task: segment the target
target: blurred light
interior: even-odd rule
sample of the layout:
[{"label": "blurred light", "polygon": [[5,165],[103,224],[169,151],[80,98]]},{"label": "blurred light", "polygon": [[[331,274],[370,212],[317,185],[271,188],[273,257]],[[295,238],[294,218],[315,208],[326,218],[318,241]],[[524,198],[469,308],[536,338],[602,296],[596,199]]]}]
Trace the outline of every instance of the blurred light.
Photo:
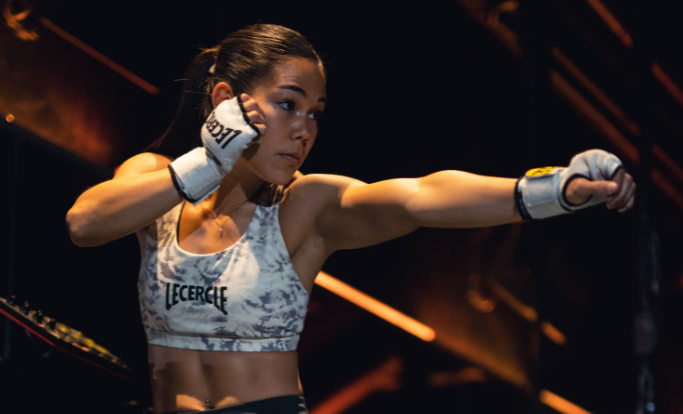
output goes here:
[{"label": "blurred light", "polygon": [[35,41],[39,39],[39,36],[35,30],[26,28],[20,23],[28,17],[31,12],[30,8],[13,15],[10,10],[10,6],[11,2],[10,2],[4,6],[3,17],[5,18],[7,26],[14,30],[17,37],[24,41]]},{"label": "blurred light", "polygon": [[[534,308],[524,304],[501,285],[492,279],[488,282],[494,294],[517,314],[529,322],[535,323],[538,319],[538,313]],[[563,334],[549,322],[543,321],[540,327],[541,330],[550,340],[559,345],[565,345],[567,341],[566,336]]]},{"label": "blurred light", "polygon": [[[589,4],[617,36],[627,48],[631,48],[633,45],[633,41],[630,34],[627,32],[619,22],[599,0],[586,0],[588,4]],[[682,107],[683,105],[683,94],[680,90],[667,74],[663,72],[663,71],[657,62],[653,62],[652,67],[652,72],[655,77],[667,90]]]},{"label": "blurred light", "polygon": [[657,160],[664,166],[678,179],[681,184],[683,184],[683,169],[671,158],[664,151],[659,145],[654,144],[651,149],[652,153]]},{"label": "blurred light", "polygon": [[570,105],[596,126],[613,145],[621,150],[623,156],[633,165],[638,165],[640,160],[638,151],[634,145],[587,100],[574,88],[556,71],[550,71],[550,76],[551,84],[558,93],[567,100]]},{"label": "blurred light", "polygon": [[548,338],[554,342],[559,345],[565,345],[567,341],[566,336],[562,333],[550,323],[546,321],[541,323],[541,330]]},{"label": "blurred light", "polygon": [[[551,53],[565,68],[570,73],[618,119],[619,119],[634,137],[640,136],[640,129],[637,124],[630,120],[623,111],[569,59],[556,47],[551,47]],[[665,74],[659,65],[655,62],[652,66],[653,74],[679,103],[683,107],[683,94],[674,81]],[[683,184],[683,169],[672,159],[656,144],[652,146],[652,154]]]},{"label": "blurred light", "polygon": [[468,289],[467,294],[467,298],[469,303],[477,310],[483,313],[489,313],[496,309],[496,302],[483,295],[481,291],[477,289]]},{"label": "blurred light", "polygon": [[640,135],[640,129],[633,121],[629,119],[622,109],[619,107],[591,80],[558,48],[554,46],[550,50],[554,58],[573,76],[618,119],[619,119],[634,136]]},{"label": "blurred light", "polygon": [[539,394],[539,398],[541,402],[554,409],[564,414],[591,414],[590,412],[551,392],[546,390],[542,390]]},{"label": "blurred light", "polygon": [[488,23],[493,27],[497,27],[501,24],[500,19],[500,15],[504,13],[509,13],[515,11],[519,9],[519,2],[515,0],[510,0],[499,4],[489,12],[488,17]]},{"label": "blurred light", "polygon": [[651,69],[654,76],[679,104],[679,105],[683,106],[683,93],[678,86],[673,80],[663,69],[657,62],[652,62]]},{"label": "blurred light", "polygon": [[5,119],[8,123],[12,123],[15,119],[14,115],[10,114],[8,114]]},{"label": "blurred light", "polygon": [[491,288],[496,297],[497,297],[504,302],[516,313],[523,318],[530,322],[535,322],[538,316],[535,309],[523,303],[519,300],[506,289],[496,281],[491,279],[489,282]]},{"label": "blurred light", "polygon": [[481,289],[481,277],[476,272],[469,275],[469,288],[466,295],[469,302],[475,309],[483,313],[489,313],[496,309],[497,303],[489,298]]},{"label": "blurred light", "polygon": [[633,41],[631,36],[624,28],[621,24],[609,10],[598,0],[586,0],[586,1],[622,42],[627,48],[631,48],[633,45]]},{"label": "blurred light", "polygon": [[482,368],[476,367],[469,367],[453,372],[435,372],[430,374],[428,381],[430,386],[435,387],[442,387],[457,386],[470,383],[484,382],[488,379],[486,373]]},{"label": "blurred light", "polygon": [[317,276],[315,283],[366,310],[395,325],[413,335],[425,341],[430,342],[434,340],[436,335],[433,329],[385,304],[365,294],[345,283],[321,271]]},{"label": "blurred light", "polygon": [[402,361],[397,357],[390,357],[379,367],[367,373],[343,388],[311,410],[311,414],[339,414],[345,412],[353,407],[369,396],[377,392],[396,391],[401,390],[401,384],[399,376],[403,367]]},{"label": "blurred light", "polygon": [[104,55],[56,25],[49,20],[41,17],[39,20],[42,25],[67,41],[80,49],[84,52],[119,74],[147,92],[154,95],[160,94],[160,90]]},{"label": "blurred light", "polygon": [[[579,113],[596,126],[602,134],[610,143],[621,151],[622,159],[637,167],[640,160],[640,154],[634,145],[589,102],[556,71],[550,70],[550,77],[551,83],[556,92],[562,97]],[[683,195],[669,180],[668,175],[661,172],[655,167],[651,175],[653,181],[657,187],[683,211]],[[660,149],[656,144],[653,148],[653,154],[666,166],[670,169],[673,174],[680,179],[683,177],[683,170]]]}]

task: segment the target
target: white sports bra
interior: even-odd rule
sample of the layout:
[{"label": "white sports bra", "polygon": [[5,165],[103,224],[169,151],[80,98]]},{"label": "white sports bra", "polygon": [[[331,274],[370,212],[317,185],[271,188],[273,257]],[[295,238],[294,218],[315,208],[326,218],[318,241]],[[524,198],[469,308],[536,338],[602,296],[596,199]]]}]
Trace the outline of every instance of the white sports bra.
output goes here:
[{"label": "white sports bra", "polygon": [[143,323],[149,344],[188,349],[222,351],[295,351],[307,311],[308,295],[293,267],[281,233],[278,217],[279,202],[269,207],[258,205],[247,230],[235,244],[224,250],[213,254],[195,254],[184,251],[178,245],[177,227],[184,203],[180,204],[149,226],[138,281],[139,298]]}]

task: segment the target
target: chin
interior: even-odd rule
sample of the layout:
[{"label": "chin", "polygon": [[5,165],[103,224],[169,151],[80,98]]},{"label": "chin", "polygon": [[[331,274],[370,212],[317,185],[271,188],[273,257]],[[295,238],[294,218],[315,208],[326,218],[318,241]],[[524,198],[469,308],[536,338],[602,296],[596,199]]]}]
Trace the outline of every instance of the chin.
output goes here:
[{"label": "chin", "polygon": [[265,177],[263,177],[265,181],[269,182],[275,185],[285,185],[289,183],[293,177],[297,170],[291,171],[283,172],[285,171],[269,174]]},{"label": "chin", "polygon": [[265,165],[255,166],[252,171],[261,179],[269,183],[276,185],[284,185],[288,184],[297,171],[297,168],[293,166],[284,167],[280,165],[267,164]]}]

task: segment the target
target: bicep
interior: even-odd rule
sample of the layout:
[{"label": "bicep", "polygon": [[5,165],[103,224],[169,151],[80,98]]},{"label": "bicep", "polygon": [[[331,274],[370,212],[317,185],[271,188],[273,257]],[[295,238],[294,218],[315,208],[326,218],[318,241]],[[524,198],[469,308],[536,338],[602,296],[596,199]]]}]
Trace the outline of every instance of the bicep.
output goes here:
[{"label": "bicep", "polygon": [[410,200],[415,194],[418,189],[418,182],[414,179],[395,179],[369,184],[356,180],[348,179],[345,185],[340,187],[337,195],[331,205],[324,209],[319,225],[319,232],[325,239],[328,246],[332,250],[359,248],[377,244],[408,234],[420,226],[407,209]]},{"label": "bicep", "polygon": [[351,180],[341,187],[333,205],[323,211],[320,233],[326,240],[332,250],[356,248],[377,244],[409,233],[420,227],[462,228],[491,226],[514,222],[520,219],[515,207],[514,196],[515,179],[481,176],[458,171],[442,171],[425,177],[412,179],[394,179],[371,184],[366,184],[356,180]]},{"label": "bicep", "polygon": [[120,179],[157,171],[167,168],[172,160],[162,155],[151,153],[142,153],[132,157],[119,166],[116,171],[113,179]]}]

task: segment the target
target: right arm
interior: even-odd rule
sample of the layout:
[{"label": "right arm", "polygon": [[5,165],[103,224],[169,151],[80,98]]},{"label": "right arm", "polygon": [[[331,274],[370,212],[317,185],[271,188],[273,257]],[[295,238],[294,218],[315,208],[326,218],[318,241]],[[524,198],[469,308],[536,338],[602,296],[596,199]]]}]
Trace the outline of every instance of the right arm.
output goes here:
[{"label": "right arm", "polygon": [[[200,131],[203,145],[178,158],[172,165],[179,190],[175,188],[169,167],[171,161],[161,155],[145,153],[133,157],[122,164],[113,179],[100,184],[84,192],[67,214],[66,219],[72,241],[80,247],[98,246],[141,230],[186,199],[178,193],[182,190],[189,200],[201,200],[219,183],[221,178],[231,170],[233,165],[256,136],[266,131],[265,121],[259,111],[258,104],[246,94],[241,94],[242,106],[237,98],[232,96],[232,89],[222,81],[213,89],[212,100],[215,109]],[[211,153],[212,157],[206,156],[207,151]],[[228,139],[230,132],[235,134]]]},{"label": "right arm", "polygon": [[77,245],[83,247],[98,246],[125,236],[142,229],[184,200],[174,186],[168,166],[170,160],[157,154],[143,153],[131,158],[121,165],[113,179],[97,185],[85,191],[77,200],[67,214],[66,219],[71,239]]}]

